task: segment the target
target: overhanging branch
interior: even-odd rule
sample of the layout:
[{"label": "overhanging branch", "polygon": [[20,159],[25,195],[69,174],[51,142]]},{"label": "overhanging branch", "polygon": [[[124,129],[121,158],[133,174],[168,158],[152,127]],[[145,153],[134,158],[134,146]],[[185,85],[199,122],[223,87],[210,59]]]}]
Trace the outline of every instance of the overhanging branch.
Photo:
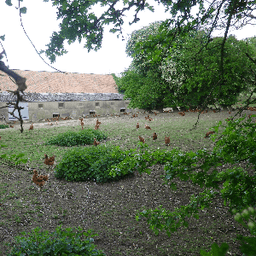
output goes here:
[{"label": "overhanging branch", "polygon": [[26,82],[26,78],[22,77],[13,71],[8,68],[4,63],[5,62],[0,61],[0,70],[7,74],[14,79],[16,83],[18,86],[17,92],[18,91],[24,92],[23,91],[27,89]]}]

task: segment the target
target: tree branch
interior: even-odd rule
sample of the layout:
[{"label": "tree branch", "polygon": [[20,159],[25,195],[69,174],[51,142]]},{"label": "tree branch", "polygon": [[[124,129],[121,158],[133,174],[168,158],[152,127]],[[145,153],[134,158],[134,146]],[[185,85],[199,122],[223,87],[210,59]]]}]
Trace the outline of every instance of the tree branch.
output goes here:
[{"label": "tree branch", "polygon": [[22,77],[13,71],[8,68],[4,63],[5,62],[0,61],[0,70],[4,72],[13,78],[18,86],[17,92],[18,91],[24,92],[23,91],[27,89],[26,82],[26,78]]}]

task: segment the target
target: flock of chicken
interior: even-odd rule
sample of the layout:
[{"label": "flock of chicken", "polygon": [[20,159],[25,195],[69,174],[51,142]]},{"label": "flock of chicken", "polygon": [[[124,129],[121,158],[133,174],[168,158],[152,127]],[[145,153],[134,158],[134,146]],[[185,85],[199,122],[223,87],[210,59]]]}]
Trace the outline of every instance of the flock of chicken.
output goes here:
[{"label": "flock of chicken", "polygon": [[[165,136],[165,145],[167,145],[167,147],[170,143],[170,135],[169,137]],[[140,141],[140,142],[145,143],[145,139],[143,137],[139,136],[138,137]],[[153,138],[153,142],[154,141],[157,139],[157,135],[154,131],[152,138]],[[145,124],[144,128],[150,130],[152,130],[150,126],[146,124]],[[153,120],[149,115],[146,117],[145,118],[146,120],[153,121]],[[137,131],[139,128],[140,127],[138,122],[137,121],[136,127]],[[157,113],[154,114],[157,115]]]},{"label": "flock of chicken", "polygon": [[[32,178],[32,181],[41,188],[44,186],[49,177],[49,175],[38,175],[37,171],[33,169],[34,174]],[[53,167],[55,160],[55,156],[49,157],[45,154],[44,163],[45,164],[50,167]],[[101,123],[97,118],[94,130],[98,130]],[[170,145],[170,135],[169,137],[165,136],[165,145],[168,146]],[[215,131],[210,131],[208,132],[207,132],[204,138],[208,138],[211,134],[215,133]],[[82,129],[83,131],[84,127],[84,121],[83,123],[84,118],[79,118]],[[101,143],[94,138],[93,146],[97,146]],[[157,136],[156,132],[154,132],[152,137],[154,142],[155,141],[157,140]],[[138,137],[140,141],[140,142],[145,143],[145,139],[143,137],[139,136]],[[144,118],[149,121],[154,121],[153,118],[152,119],[149,115]],[[150,126],[146,124],[145,124],[144,128],[147,130],[152,130]],[[29,126],[29,130],[33,130],[34,128],[33,123]],[[186,112],[178,112],[179,115],[184,116]],[[136,128],[137,130],[141,127],[137,121]],[[56,117],[54,121],[58,122],[59,118],[60,117]],[[256,112],[256,108],[251,108],[249,109]],[[138,116],[137,114],[133,114],[132,116],[133,118]],[[49,123],[50,121],[49,119],[46,119],[48,122],[48,124],[52,125],[52,123]],[[61,118],[64,120],[70,119],[68,118]],[[153,114],[157,115],[157,112]],[[129,113],[125,113],[123,114],[127,114]],[[193,112],[192,109],[191,112]]]}]

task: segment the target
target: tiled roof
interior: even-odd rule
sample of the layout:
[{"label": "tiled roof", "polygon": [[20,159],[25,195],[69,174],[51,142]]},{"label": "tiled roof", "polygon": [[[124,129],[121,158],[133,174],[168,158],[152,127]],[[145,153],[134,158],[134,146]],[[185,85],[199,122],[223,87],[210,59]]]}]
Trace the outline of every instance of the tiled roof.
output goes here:
[{"label": "tiled roof", "polygon": [[[36,93],[118,93],[115,82],[112,75],[89,74],[73,73],[64,73],[41,71],[34,71],[12,70],[23,77],[27,78],[26,84],[28,88],[27,88],[25,92]],[[0,87],[1,91],[13,90],[17,90],[17,87],[4,72],[0,71]]]}]

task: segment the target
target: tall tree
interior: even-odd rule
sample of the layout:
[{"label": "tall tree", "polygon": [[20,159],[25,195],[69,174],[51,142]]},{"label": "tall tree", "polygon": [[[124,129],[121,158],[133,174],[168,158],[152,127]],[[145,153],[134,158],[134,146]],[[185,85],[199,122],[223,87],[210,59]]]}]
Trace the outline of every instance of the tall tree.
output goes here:
[{"label": "tall tree", "polygon": [[221,51],[223,38],[208,38],[207,32],[193,29],[183,34],[178,34],[176,29],[167,29],[164,23],[157,22],[133,32],[127,44],[127,53],[133,60],[128,71],[124,72],[121,78],[116,78],[117,84],[121,90],[125,92],[125,96],[132,99],[130,105],[134,107],[150,109],[157,107],[191,107],[204,106],[217,103],[223,105],[230,105],[235,104],[240,93],[251,87],[254,83],[254,77],[250,69],[256,69],[256,65],[246,56],[248,55],[256,57],[252,44],[248,44],[244,41],[238,41],[233,35],[227,38],[224,49],[224,69],[225,73],[222,77],[221,56]]}]

